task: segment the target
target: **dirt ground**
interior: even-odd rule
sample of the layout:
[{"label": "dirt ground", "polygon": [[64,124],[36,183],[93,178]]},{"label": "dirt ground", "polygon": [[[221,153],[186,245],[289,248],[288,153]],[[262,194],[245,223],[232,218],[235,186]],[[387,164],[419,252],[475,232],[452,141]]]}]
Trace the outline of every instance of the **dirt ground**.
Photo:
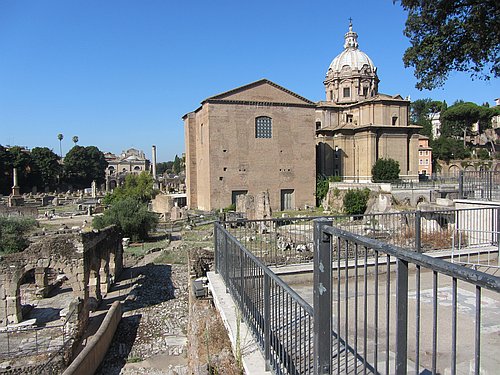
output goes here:
[{"label": "dirt ground", "polygon": [[[211,225],[175,235],[174,239],[166,248],[138,257],[127,257],[128,266],[117,284],[124,301],[124,314],[107,355],[96,374],[108,375],[129,374],[166,374],[170,375],[241,374],[242,372],[234,357],[226,330],[210,298],[196,299],[193,294],[190,282],[202,268],[197,260],[199,253],[205,265],[208,250],[201,251],[197,246],[211,236]],[[188,262],[188,253],[193,257]]]}]

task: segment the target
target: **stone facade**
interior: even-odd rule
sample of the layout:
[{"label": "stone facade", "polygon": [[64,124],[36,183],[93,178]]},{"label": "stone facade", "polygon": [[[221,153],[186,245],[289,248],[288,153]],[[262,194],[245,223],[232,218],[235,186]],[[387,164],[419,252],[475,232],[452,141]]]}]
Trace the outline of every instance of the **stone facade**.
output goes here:
[{"label": "stone facade", "polygon": [[108,166],[106,170],[106,186],[107,190],[113,189],[121,184],[127,174],[139,174],[144,171],[148,171],[150,164],[149,160],[147,160],[143,151],[131,148],[122,152],[120,156],[118,156],[109,152],[105,153],[105,158],[108,163]]},{"label": "stone facade", "polygon": [[68,279],[65,283],[72,288],[75,298],[82,304],[79,317],[80,328],[85,327],[89,312],[109,289],[116,276],[120,274],[123,264],[123,252],[120,232],[114,227],[110,227],[100,231],[96,231],[85,233],[50,236],[32,244],[23,252],[5,255],[1,257],[0,268],[0,327],[18,323],[23,320],[21,305],[20,285],[24,276],[34,269],[35,282],[41,296],[46,295],[48,286],[47,272],[54,270],[65,275]]},{"label": "stone facade", "polygon": [[409,123],[409,101],[398,95],[379,94],[377,70],[368,56],[359,50],[356,35],[351,24],[345,38],[344,51],[333,60],[328,69],[325,81],[326,101],[314,103],[274,83],[264,79],[210,98],[206,99],[198,109],[185,115],[186,179],[188,207],[206,210],[219,209],[236,203],[237,195],[247,194],[254,195],[268,190],[271,210],[297,209],[315,205],[316,173],[326,176],[340,176],[344,181],[359,182],[371,182],[371,168],[379,158],[391,158],[399,162],[402,180],[418,180],[418,144],[420,127]]},{"label": "stone facade", "polygon": [[431,176],[433,171],[432,170],[432,149],[429,145],[429,138],[425,136],[420,136],[419,141],[419,164],[418,171],[419,175],[425,176]]},{"label": "stone facade", "polygon": [[[236,203],[237,195],[249,193],[253,195],[265,191],[269,192],[271,208],[275,210],[298,208],[307,205],[314,205],[315,177],[315,160],[314,149],[315,141],[313,124],[315,107],[314,103],[286,89],[267,80],[261,80],[205,100],[200,108],[184,116],[185,125],[187,202],[189,207],[207,210],[223,208]],[[263,134],[259,133],[258,127],[262,127]]]}]

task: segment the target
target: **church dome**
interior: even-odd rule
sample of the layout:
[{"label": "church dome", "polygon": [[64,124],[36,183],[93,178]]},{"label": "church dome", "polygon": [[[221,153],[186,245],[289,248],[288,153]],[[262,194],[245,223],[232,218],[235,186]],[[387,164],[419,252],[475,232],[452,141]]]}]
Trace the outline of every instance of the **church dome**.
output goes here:
[{"label": "church dome", "polygon": [[357,40],[358,34],[352,30],[352,23],[349,24],[349,31],[345,35],[344,51],[341,52],[338,56],[334,58],[329,67],[327,74],[333,72],[340,73],[345,65],[349,67],[354,71],[359,71],[366,65],[373,72],[377,71],[371,59],[363,52],[359,49]]}]

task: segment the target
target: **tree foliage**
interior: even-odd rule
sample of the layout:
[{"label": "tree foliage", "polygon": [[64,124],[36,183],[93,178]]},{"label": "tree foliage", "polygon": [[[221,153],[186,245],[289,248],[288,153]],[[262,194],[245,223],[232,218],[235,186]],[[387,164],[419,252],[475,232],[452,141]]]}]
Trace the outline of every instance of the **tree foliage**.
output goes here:
[{"label": "tree foliage", "polygon": [[350,215],[358,215],[363,214],[366,210],[369,197],[370,193],[370,189],[364,188],[366,189],[349,189],[345,195],[343,201],[344,212]]},{"label": "tree foliage", "polygon": [[452,138],[441,136],[441,137],[431,142],[431,146],[433,150],[433,155],[432,153],[433,160],[440,160],[449,161],[453,159],[464,159],[470,157],[470,152],[463,146],[463,142],[459,140]]},{"label": "tree foliage", "polygon": [[378,159],[372,168],[372,178],[374,182],[389,182],[397,180],[399,177],[400,170],[399,163],[393,159],[387,158],[389,159]]},{"label": "tree foliage", "polygon": [[174,174],[179,174],[181,170],[181,160],[176,154],[173,163],[172,169]]},{"label": "tree foliage", "polygon": [[410,118],[413,124],[418,125],[422,127],[420,134],[424,135],[430,138],[433,136],[432,131],[432,117],[436,114],[440,112],[443,106],[443,102],[438,101],[434,101],[431,99],[427,98],[425,99],[419,99],[415,101],[410,104]]},{"label": "tree foliage", "polygon": [[154,183],[153,178],[149,173],[145,171],[138,175],[134,174],[130,174],[126,176],[123,186],[120,186],[114,189],[113,193],[106,196],[104,202],[110,204],[128,198],[133,198],[145,203],[154,198],[156,194],[155,190],[153,188]]},{"label": "tree foliage", "polygon": [[500,4],[497,0],[401,0],[402,7],[409,12],[405,27],[404,34],[409,38],[411,45],[405,52],[403,59],[406,67],[414,67],[414,74],[418,81],[416,85],[418,89],[432,89],[443,85],[450,71],[457,71],[470,72],[473,77],[487,80],[491,77],[500,77]]},{"label": "tree foliage", "polygon": [[171,172],[173,167],[173,161],[170,161],[166,162],[161,162],[156,164],[156,170],[158,175],[162,175],[166,172]]},{"label": "tree foliage", "polygon": [[327,177],[329,178],[319,175],[318,174],[316,181],[316,205],[319,207],[326,196],[328,192],[329,188],[329,183],[334,180],[333,179],[332,177]]},{"label": "tree foliage", "polygon": [[472,129],[473,125],[477,123],[479,124],[479,133],[483,133],[484,130],[491,127],[491,118],[499,111],[495,108],[490,108],[482,106],[469,102],[458,101],[441,113],[441,134],[446,137],[464,138],[464,133],[469,133]]},{"label": "tree foliage", "polygon": [[109,209],[105,211],[103,215],[95,217],[92,224],[94,228],[101,229],[111,225],[117,225],[125,237],[130,237],[133,241],[144,240],[148,238],[148,232],[155,228],[158,222],[157,216],[153,213],[148,211],[147,204],[135,198],[127,197],[115,202]]},{"label": "tree foliage", "polygon": [[12,155],[4,146],[0,145],[0,194],[8,194],[12,185],[12,166],[13,164],[12,159]]},{"label": "tree foliage", "polygon": [[59,163],[60,157],[47,147],[36,147],[32,149],[31,154],[33,165],[36,172],[37,186],[42,187],[55,188],[58,182],[58,178],[62,173],[62,165]]},{"label": "tree foliage", "polygon": [[97,147],[93,146],[82,147],[76,145],[67,153],[64,159],[64,173],[66,181],[76,188],[83,188],[90,187],[93,180],[95,180],[98,185],[104,183],[105,179],[105,170],[108,164],[102,152]]},{"label": "tree foliage", "polygon": [[36,221],[32,218],[16,218],[0,217],[0,254],[5,254],[23,251],[29,244],[27,237],[27,233],[36,226]]}]

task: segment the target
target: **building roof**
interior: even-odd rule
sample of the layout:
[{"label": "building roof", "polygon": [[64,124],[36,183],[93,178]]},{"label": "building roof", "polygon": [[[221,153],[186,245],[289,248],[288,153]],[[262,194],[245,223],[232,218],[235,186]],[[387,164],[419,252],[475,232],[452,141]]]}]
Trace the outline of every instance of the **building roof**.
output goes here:
[{"label": "building roof", "polygon": [[[306,98],[299,95],[267,79],[260,79],[260,80],[247,84],[225,92],[216,95],[205,99],[202,103],[206,101],[223,100],[230,100],[234,95],[266,84],[271,86],[291,96],[306,104],[315,104],[315,103]],[[292,103],[296,102],[296,100],[291,101]]]},{"label": "building roof", "polygon": [[354,71],[360,71],[364,66],[368,66],[375,73],[376,68],[371,60],[366,53],[363,52],[359,49],[357,40],[358,34],[352,30],[352,21],[349,26],[349,31],[345,35],[344,51],[335,57],[328,68],[328,72],[332,71],[341,73],[343,66],[349,66]]}]

